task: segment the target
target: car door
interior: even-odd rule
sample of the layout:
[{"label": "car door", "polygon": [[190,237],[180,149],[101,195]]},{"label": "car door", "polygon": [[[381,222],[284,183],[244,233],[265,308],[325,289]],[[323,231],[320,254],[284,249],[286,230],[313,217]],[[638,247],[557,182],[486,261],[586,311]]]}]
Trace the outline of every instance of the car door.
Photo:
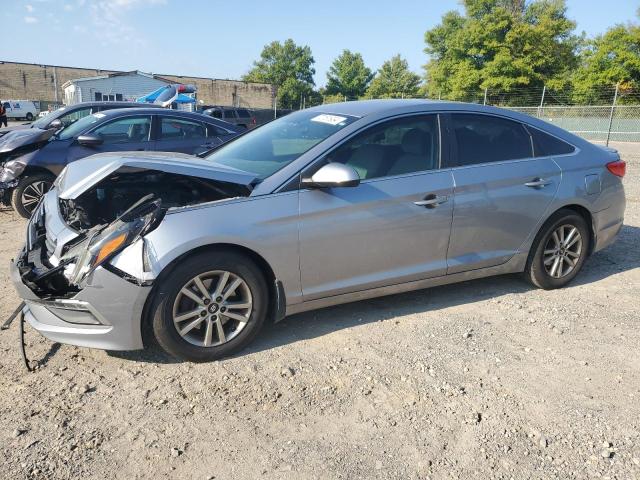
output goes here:
[{"label": "car door", "polygon": [[528,237],[535,234],[544,215],[557,193],[561,177],[561,170],[551,158],[533,158],[532,141],[528,131],[521,123],[493,115],[469,113],[453,113],[447,118],[450,122],[453,148],[454,207],[451,237],[447,261],[449,274],[475,269],[499,265],[506,262],[519,252]]},{"label": "car door", "polygon": [[182,152],[180,153],[193,154],[202,151],[203,145],[209,140],[207,137],[207,130],[204,123],[189,119],[171,116],[157,115],[158,123],[158,130],[155,149],[159,151]]},{"label": "car door", "polygon": [[438,114],[398,118],[373,126],[334,149],[302,176],[308,176],[327,162],[338,162],[354,167],[362,180],[358,186],[328,189],[302,189],[299,196],[300,208],[300,265],[303,296],[307,300],[442,275],[446,274],[446,255],[451,223],[453,181],[451,171],[439,169],[442,149]]},{"label": "car door", "polygon": [[[152,119],[150,115],[130,115],[132,116],[119,117],[109,121],[104,122],[84,133],[85,134],[99,137],[102,141],[101,145],[89,146],[84,146],[79,144],[76,139],[70,146],[67,161],[70,162],[91,155],[104,152],[135,151],[154,150],[154,143],[150,136]],[[98,113],[97,115],[105,115]]]}]

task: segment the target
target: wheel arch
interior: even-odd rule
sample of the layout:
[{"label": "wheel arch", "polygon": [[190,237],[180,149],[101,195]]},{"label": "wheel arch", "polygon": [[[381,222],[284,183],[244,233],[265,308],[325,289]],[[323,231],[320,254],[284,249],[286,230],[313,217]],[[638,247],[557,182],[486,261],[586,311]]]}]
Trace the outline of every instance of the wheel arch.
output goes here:
[{"label": "wheel arch", "polygon": [[225,251],[237,253],[247,257],[253,261],[265,277],[268,289],[268,299],[267,320],[278,321],[284,317],[286,306],[285,293],[281,283],[277,278],[272,268],[265,258],[254,250],[242,245],[227,243],[213,243],[199,246],[180,255],[166,265],[154,281],[152,289],[146,300],[143,308],[141,325],[143,344],[147,346],[152,339],[151,323],[158,291],[163,280],[182,262],[186,259],[196,255],[208,252],[216,252]]},{"label": "wheel arch", "polygon": [[50,170],[42,166],[34,165],[27,164],[21,176],[28,176],[38,174],[42,174],[47,175],[55,179],[56,175]]},{"label": "wheel arch", "polygon": [[543,230],[549,220],[561,210],[569,210],[574,212],[584,219],[589,229],[590,238],[588,255],[591,255],[595,246],[596,239],[595,236],[595,228],[593,216],[590,210],[583,205],[576,203],[570,203],[558,207],[549,213],[540,225],[530,246],[526,264],[529,264],[534,253],[534,250],[537,243],[536,241],[538,237]]}]

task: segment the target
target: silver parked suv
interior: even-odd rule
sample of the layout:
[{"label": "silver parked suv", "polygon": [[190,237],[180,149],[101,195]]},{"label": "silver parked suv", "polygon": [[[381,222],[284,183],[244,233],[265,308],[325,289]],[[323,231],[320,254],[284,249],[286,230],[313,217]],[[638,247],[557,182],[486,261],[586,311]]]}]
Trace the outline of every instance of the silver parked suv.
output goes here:
[{"label": "silver parked suv", "polygon": [[615,151],[599,147],[545,122],[510,111],[476,105],[412,100],[383,100],[326,105],[293,113],[241,136],[201,159],[186,155],[145,152],[100,154],[68,165],[29,222],[25,247],[12,266],[12,280],[26,304],[24,312],[29,323],[46,337],[59,342],[115,350],[143,348],[143,332],[148,328],[166,351],[188,361],[208,361],[233,353],[254,339],[267,319],[277,320],[294,313],[367,298],[506,273],[522,272],[534,285],[547,289],[562,287],[576,276],[590,254],[611,244],[623,223],[625,200],[621,178],[626,168]]}]

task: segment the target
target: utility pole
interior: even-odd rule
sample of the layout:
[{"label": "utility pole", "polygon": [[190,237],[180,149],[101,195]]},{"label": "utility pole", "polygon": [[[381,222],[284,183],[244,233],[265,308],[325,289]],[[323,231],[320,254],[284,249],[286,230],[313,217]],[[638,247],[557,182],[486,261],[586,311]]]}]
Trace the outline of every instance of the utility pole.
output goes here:
[{"label": "utility pole", "polygon": [[487,100],[488,90],[486,87],[484,90],[484,96],[483,105],[487,105]]},{"label": "utility pole", "polygon": [[606,146],[609,146],[609,144],[611,133],[614,114],[618,96],[619,92],[619,83],[618,83],[615,90],[613,102],[611,109],[609,120],[608,129],[607,133]]},{"label": "utility pole", "polygon": [[538,111],[538,118],[542,117],[541,116],[542,111],[544,103],[546,92],[546,86],[547,85],[543,86],[543,90],[542,94],[541,101]]}]

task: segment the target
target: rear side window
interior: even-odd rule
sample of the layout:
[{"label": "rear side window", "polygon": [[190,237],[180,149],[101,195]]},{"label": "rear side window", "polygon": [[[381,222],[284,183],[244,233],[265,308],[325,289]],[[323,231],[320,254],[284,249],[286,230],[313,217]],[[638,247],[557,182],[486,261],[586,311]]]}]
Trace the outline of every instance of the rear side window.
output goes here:
[{"label": "rear side window", "polygon": [[237,113],[238,117],[245,118],[250,118],[250,112],[246,109],[237,109]]},{"label": "rear side window", "polygon": [[452,114],[451,118],[456,139],[458,165],[461,166],[520,159],[531,158],[533,154],[531,138],[526,130],[520,123],[489,115],[465,114]]},{"label": "rear side window", "polygon": [[234,109],[224,109],[224,118],[227,119],[234,119],[236,118],[236,114]]},{"label": "rear side window", "polygon": [[532,127],[528,127],[533,140],[535,157],[539,157],[569,154],[575,152],[575,147],[559,139]]},{"label": "rear side window", "polygon": [[161,117],[161,127],[160,140],[166,140],[202,138],[206,137],[205,128],[201,123],[172,117]]},{"label": "rear side window", "polygon": [[208,137],[225,136],[230,134],[230,132],[222,128],[215,125],[209,124],[207,124],[207,130],[208,134],[207,135]]}]

